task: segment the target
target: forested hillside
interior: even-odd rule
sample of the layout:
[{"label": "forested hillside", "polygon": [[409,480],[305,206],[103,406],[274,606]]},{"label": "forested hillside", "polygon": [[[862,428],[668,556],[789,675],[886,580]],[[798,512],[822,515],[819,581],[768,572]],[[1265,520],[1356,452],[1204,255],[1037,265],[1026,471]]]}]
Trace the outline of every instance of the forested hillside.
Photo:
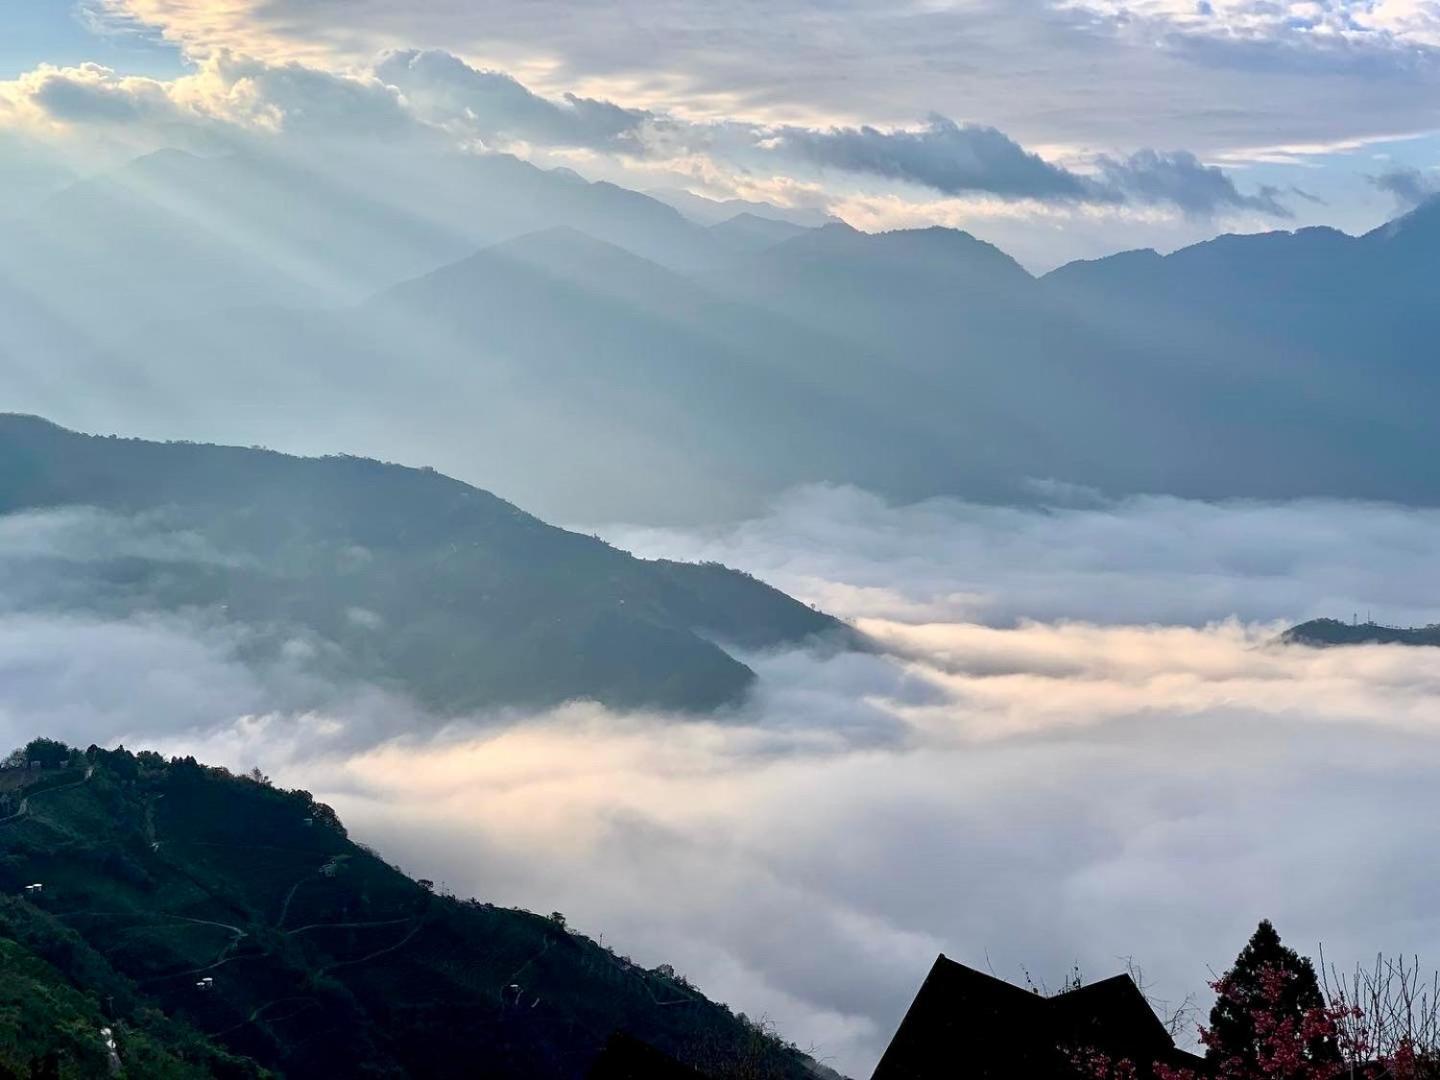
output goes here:
[{"label": "forested hillside", "polygon": [[99,542],[84,558],[57,552],[31,554],[6,600],[13,606],[122,617],[145,612],[198,612],[252,630],[251,650],[262,657],[299,640],[325,677],[378,683],[445,713],[510,704],[551,704],[584,697],[610,705],[704,710],[738,702],[754,679],[752,671],[725,648],[764,649],[822,640],[843,645],[856,639],[841,623],[745,575],[717,567],[639,560],[596,539],[552,527],[491,494],[433,472],[350,457],[300,459],[260,450],[81,436],[34,418],[0,415],[0,514],[86,509],[123,521],[140,540],[121,551]]},{"label": "forested hillside", "polygon": [[261,777],[238,777],[192,760],[91,748],[83,753],[39,739],[0,773],[0,1075],[86,1077],[105,1074],[110,1054],[102,1028],[114,1039],[115,1073],[138,1080],[166,1077],[476,1077],[532,1080],[585,1077],[616,1030],[716,1077],[810,1077],[818,1068],[809,1059],[704,995],[668,967],[648,971],[568,926],[562,914],[538,915],[438,893],[430,882],[416,882],[350,839],[332,811],[303,791],[279,791]]}]

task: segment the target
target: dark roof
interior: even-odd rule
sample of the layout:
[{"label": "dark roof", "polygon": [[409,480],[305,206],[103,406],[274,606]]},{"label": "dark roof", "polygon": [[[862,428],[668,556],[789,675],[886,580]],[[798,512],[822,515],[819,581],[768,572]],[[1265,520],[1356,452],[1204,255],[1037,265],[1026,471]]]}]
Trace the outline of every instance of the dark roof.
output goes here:
[{"label": "dark roof", "polygon": [[656,1048],[626,1033],[618,1031],[613,1033],[588,1074],[588,1080],[705,1080],[703,1074],[683,1064]]},{"label": "dark roof", "polygon": [[942,957],[938,957],[873,1075],[873,1080],[984,1080],[1024,1076],[1036,1080],[1072,1080],[1079,1075],[1070,1062],[1071,1050],[1099,1050],[1115,1060],[1130,1059],[1146,1073],[1154,1061],[1199,1066],[1200,1060],[1175,1048],[1170,1036],[1131,978],[1125,974],[1047,998]]},{"label": "dark roof", "polygon": [[1173,1040],[1130,976],[1123,974],[1042,1000],[1051,1015],[1051,1023],[1057,1036],[1065,1045],[1092,1048],[1132,1058],[1162,1059],[1174,1049]]}]

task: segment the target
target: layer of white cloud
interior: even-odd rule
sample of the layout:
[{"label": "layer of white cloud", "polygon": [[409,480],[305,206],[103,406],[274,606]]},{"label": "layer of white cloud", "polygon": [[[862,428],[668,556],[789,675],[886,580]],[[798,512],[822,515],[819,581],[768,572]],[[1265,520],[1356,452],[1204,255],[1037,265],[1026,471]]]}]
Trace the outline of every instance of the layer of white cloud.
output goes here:
[{"label": "layer of white cloud", "polygon": [[[305,3],[290,0],[94,0],[89,9],[103,23],[166,38],[200,66],[170,83],[91,68],[42,69],[0,87],[0,127],[37,124],[71,153],[68,171],[85,173],[161,144],[210,149],[246,130],[283,128],[320,135],[395,138],[417,118],[467,147],[497,146],[633,188],[682,187],[714,198],[766,198],[877,228],[942,223],[977,229],[1036,270],[1139,245],[1170,250],[1223,231],[1253,232],[1286,218],[1363,232],[1393,213],[1394,201],[1365,180],[1375,169],[1357,154],[1436,130],[1432,100],[1440,82],[1435,12],[1428,0],[1373,0],[1339,4],[1077,0],[956,0],[896,5],[857,0],[820,10],[805,2],[719,9],[690,0],[626,0],[599,17],[564,0],[460,6],[446,1]],[[28,202],[38,191],[31,171],[11,183],[0,168],[0,202]],[[1433,165],[1419,149],[1403,168]],[[1033,159],[1051,178],[1037,187]]]},{"label": "layer of white cloud", "polygon": [[1377,621],[1418,625],[1440,621],[1440,555],[1423,537],[1440,534],[1440,512],[1379,504],[1308,501],[1278,505],[1240,501],[1218,505],[1164,497],[1140,497],[1113,504],[1066,485],[1035,484],[1038,493],[1060,504],[1043,512],[938,499],[898,508],[854,487],[816,486],[790,493],[762,518],[701,533],[619,526],[599,528],[608,539],[641,556],[667,555],[743,566],[791,594],[802,595],[845,617],[972,622],[1003,627],[1025,620],[1202,625],[1235,617],[1247,623],[1374,615]]},{"label": "layer of white cloud", "polygon": [[[1273,917],[1293,944],[1347,960],[1384,948],[1439,956],[1438,882],[1423,856],[1436,838],[1428,807],[1440,748],[1433,706],[1440,683],[1432,650],[1380,646],[1323,652],[1274,644],[1284,620],[1369,609],[1389,621],[1428,621],[1440,615],[1440,514],[1382,506],[1336,503],[1206,505],[1162,498],[1101,505],[1072,490],[1068,509],[1008,510],[941,501],[895,508],[852,489],[810,489],[781,500],[767,517],[702,534],[615,528],[605,532],[643,553],[723,558],[855,619],[888,653],[823,657],[794,652],[754,658],[762,689],[747,709],[713,721],[612,713],[581,703],[536,716],[482,715],[439,729],[399,701],[317,680],[297,647],[260,668],[240,660],[245,628],[164,618],[122,623],[10,607],[0,618],[0,738],[15,743],[39,730],[83,743],[121,741],[267,771],[333,802],[358,836],[407,868],[466,894],[568,915],[572,923],[647,964],[670,963],[737,1008],[774,1017],[788,1034],[856,1076],[869,1069],[936,951],[1019,980],[1023,969],[1055,982],[1075,961],[1090,978],[1139,962],[1161,997],[1178,1001],[1229,960],[1259,917]],[[0,531],[0,570],[31,565],[40,538],[83,560],[92,549],[45,514]],[[133,549],[153,523],[108,524]],[[164,551],[192,555],[183,537]]]},{"label": "layer of white cloud", "polygon": [[96,64],[69,67],[41,66],[13,80],[0,82],[0,122],[23,131],[60,137],[69,132],[132,131],[134,138],[162,142],[196,132],[284,132],[297,137],[371,138],[409,132],[416,127],[412,116],[402,106],[399,94],[374,76],[332,73],[295,63],[271,64],[220,52],[208,58],[191,73],[171,79],[127,75]]},{"label": "layer of white cloud", "polygon": [[1118,23],[1162,26],[1177,34],[1235,42],[1252,42],[1329,50],[1341,47],[1401,50],[1440,46],[1440,8],[1430,0],[1340,0],[1336,3],[1313,0],[1129,0],[1062,0],[1061,6],[1081,10]]},{"label": "layer of white cloud", "polygon": [[1179,143],[1205,155],[1246,145],[1311,142],[1435,127],[1423,88],[1435,80],[1440,18],[1430,0],[1342,0],[1338,3],[1162,0],[945,0],[897,4],[852,0],[822,9],[800,2],[718,8],[695,0],[624,0],[597,16],[564,0],[455,5],[447,0],[415,0],[402,6],[380,0],[357,0],[343,5],[276,0],[105,0],[110,10],[147,23],[199,56],[220,46],[264,57],[360,66],[380,49],[432,42],[514,72],[554,96],[566,91],[695,116],[766,123],[892,124],[928,110],[997,125],[1031,144],[1126,148]]}]

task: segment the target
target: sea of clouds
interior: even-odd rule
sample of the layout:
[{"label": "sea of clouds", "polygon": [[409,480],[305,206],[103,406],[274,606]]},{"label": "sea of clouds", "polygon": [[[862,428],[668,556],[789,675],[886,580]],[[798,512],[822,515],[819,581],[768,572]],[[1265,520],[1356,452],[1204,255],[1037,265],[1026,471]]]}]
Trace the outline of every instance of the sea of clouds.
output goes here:
[{"label": "sea of clouds", "polygon": [[36,733],[189,754],[308,788],[337,808],[357,839],[460,894],[567,915],[572,925],[648,965],[667,962],[734,1008],[773,1019],[785,1034],[850,1076],[866,1076],[937,952],[1015,980],[1059,984],[1074,965],[1092,979],[1138,964],[1158,1001],[1178,1004],[1230,961],[1258,920],[1268,916],[1295,947],[1348,963],[1385,949],[1440,959],[1440,874],[1433,869],[1440,766],[1440,653],[1394,646],[1321,651],[1276,643],[1285,624],[1321,614],[1411,624],[1440,621],[1440,512],[1337,502],[1204,504],[1160,497],[1112,503],[1057,489],[1054,508],[995,508],[944,500],[897,508],[855,489],[818,487],[788,493],[760,518],[703,531],[601,526],[600,534],[639,555],[722,560],[850,620],[880,647],[865,654],[784,653],[747,657],[762,678],[751,703],[709,720],[613,712],[582,702],[537,715],[501,713],[442,724],[372,687],[327,685],[307,669],[304,643],[258,665],[243,659],[246,630],[205,615],[117,621],[103,613],[56,615],[35,602],[37,544],[82,560],[97,523],[30,516],[0,526],[0,740],[13,745]]}]

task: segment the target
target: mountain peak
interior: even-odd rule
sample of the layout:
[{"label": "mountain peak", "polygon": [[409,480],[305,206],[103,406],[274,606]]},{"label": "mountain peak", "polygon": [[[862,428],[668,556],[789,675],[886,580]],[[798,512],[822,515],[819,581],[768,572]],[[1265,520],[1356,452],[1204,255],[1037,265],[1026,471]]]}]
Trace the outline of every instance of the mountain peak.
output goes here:
[{"label": "mountain peak", "polygon": [[758,215],[750,211],[744,211],[709,228],[710,232],[728,245],[739,250],[762,250],[806,233],[810,228],[796,224]]},{"label": "mountain peak", "polygon": [[167,147],[155,150],[134,159],[129,163],[131,167],[170,167],[178,165],[191,165],[208,159],[182,149]]},{"label": "mountain peak", "polygon": [[948,269],[984,267],[989,271],[1030,278],[1020,264],[993,244],[979,239],[966,231],[944,226],[891,230],[873,233],[861,231],[843,222],[836,222],[807,232],[779,246],[776,250],[824,257],[880,259],[890,264],[898,263],[927,272],[943,272]]},{"label": "mountain peak", "polygon": [[962,266],[967,269],[982,268],[989,274],[1017,280],[1031,280],[1033,276],[1012,257],[997,246],[964,230],[945,226],[935,225],[923,228],[896,230],[875,234],[876,244],[889,254],[931,266],[938,262],[946,266]]},{"label": "mountain peak", "polygon": [[1159,265],[1166,258],[1153,248],[1139,248],[1119,252],[1098,258],[1076,260],[1062,265],[1042,276],[1044,281],[1060,284],[1094,274],[1109,275],[1118,272],[1129,272]]},{"label": "mountain peak", "polygon": [[570,225],[560,225],[522,235],[495,245],[485,250],[510,257],[531,260],[555,257],[592,259],[629,260],[650,265],[658,265],[622,247]]},{"label": "mountain peak", "polygon": [[[677,302],[696,291],[689,281],[656,262],[572,226],[562,225],[526,234],[482,249],[464,258],[385,291],[379,299],[418,307],[457,310],[468,317],[474,313],[468,301],[459,310],[453,307],[456,298],[482,289],[491,296],[525,294],[527,288],[551,290],[563,283],[566,288],[593,290],[595,295],[647,306],[657,303]],[[555,303],[574,302],[569,292],[551,299]]]},{"label": "mountain peak", "polygon": [[1406,213],[1378,227],[1365,235],[1364,239],[1378,241],[1389,241],[1403,238],[1421,236],[1440,238],[1440,193],[1431,196]]},{"label": "mountain peak", "polygon": [[796,225],[774,218],[762,216],[750,210],[744,210],[713,226],[712,230],[721,229],[739,224],[751,225],[759,223],[765,226],[776,226],[790,229],[797,232],[804,231],[806,227]]}]

